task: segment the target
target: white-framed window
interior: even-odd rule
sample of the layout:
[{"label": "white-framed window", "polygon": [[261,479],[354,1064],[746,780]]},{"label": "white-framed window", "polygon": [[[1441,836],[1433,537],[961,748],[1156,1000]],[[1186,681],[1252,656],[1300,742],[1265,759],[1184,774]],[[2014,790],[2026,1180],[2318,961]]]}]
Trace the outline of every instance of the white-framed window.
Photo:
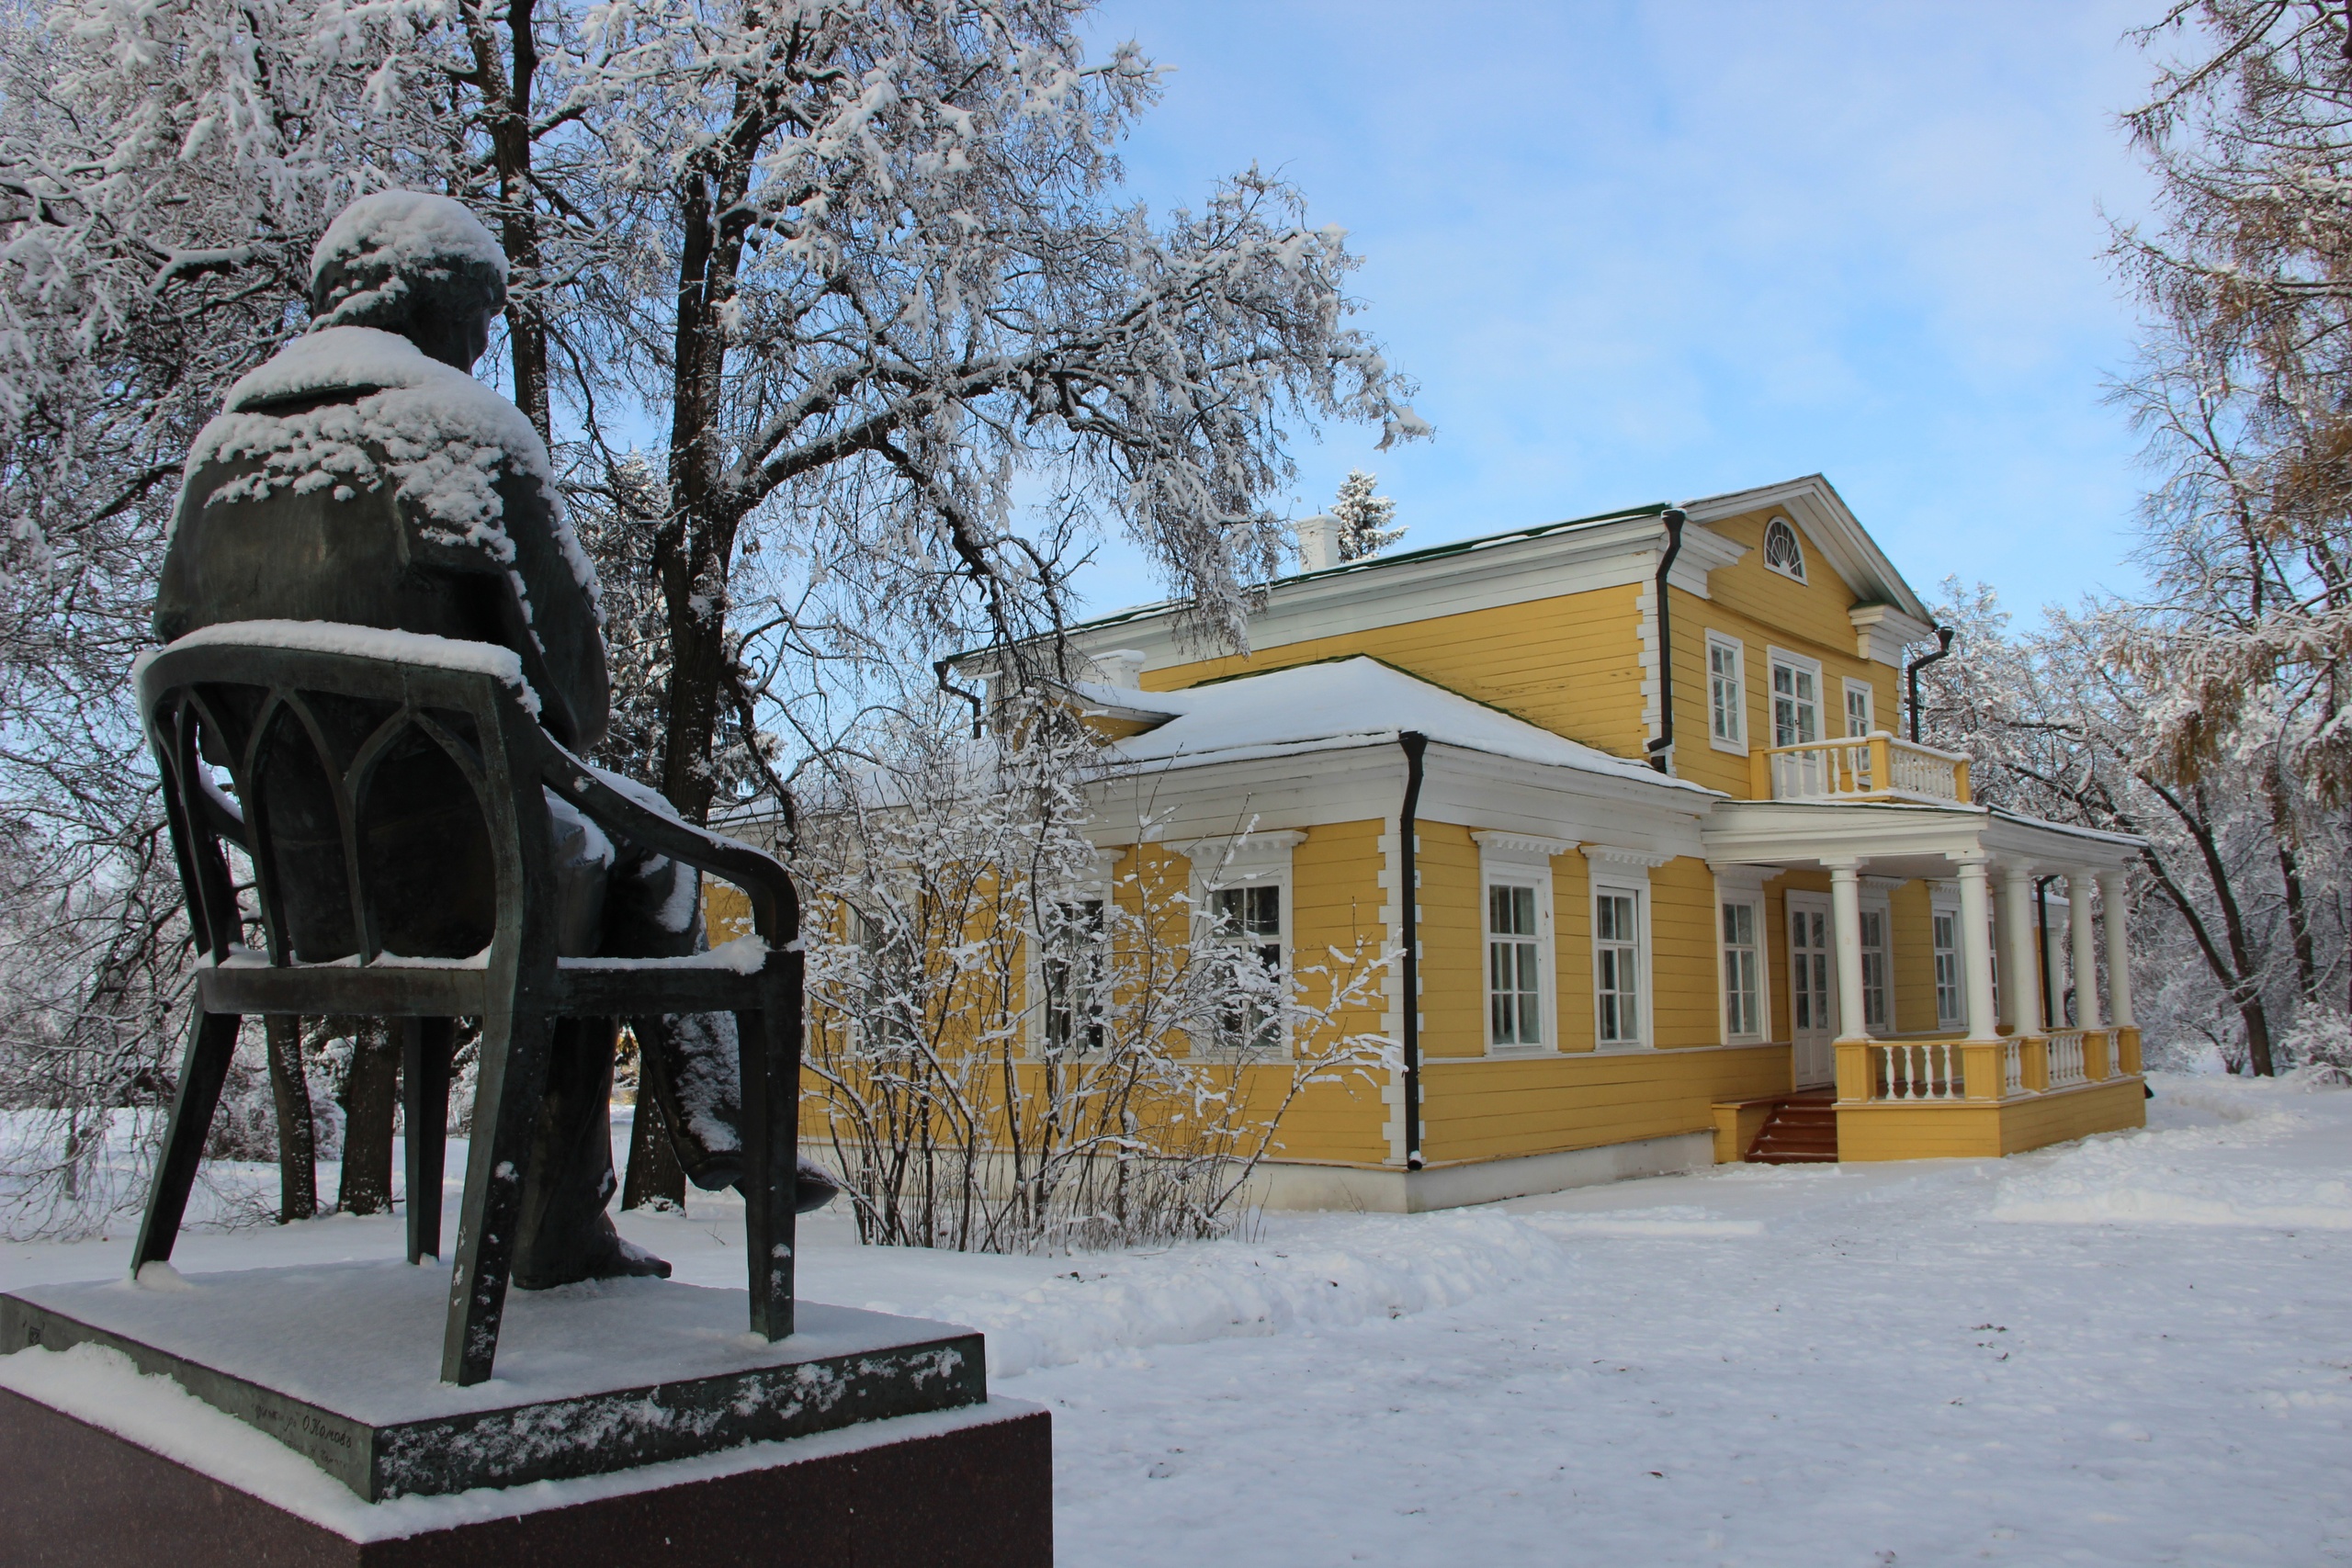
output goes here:
[{"label": "white-framed window", "polygon": [[1182,849],[1194,864],[1195,942],[1214,949],[1216,961],[1228,966],[1233,985],[1207,1045],[1232,1054],[1280,1053],[1288,1049],[1287,1002],[1290,991],[1292,852],[1306,835],[1299,830],[1256,831],[1242,839],[1203,841]]},{"label": "white-framed window", "polygon": [[1763,537],[1762,558],[1766,568],[1800,583],[1807,582],[1805,560],[1800,537],[1792,524],[1787,518],[1775,516],[1767,523]]},{"label": "white-framed window", "polygon": [[1650,1033],[1641,1025],[1647,984],[1642,973],[1642,892],[1637,888],[1605,888],[1592,890],[1592,997],[1597,1013],[1594,1037],[1606,1046],[1638,1046]]},{"label": "white-framed window", "polygon": [[1873,689],[1868,682],[1849,678],[1843,681],[1845,714],[1845,735],[1849,738],[1861,738],[1872,733],[1875,728],[1873,711]]},{"label": "white-framed window", "polygon": [[1600,1050],[1640,1049],[1653,1045],[1651,988],[1655,970],[1651,940],[1649,871],[1672,857],[1668,855],[1588,843],[1582,850],[1591,868],[1591,940],[1593,954],[1595,1041]]},{"label": "white-framed window", "polygon": [[1645,1027],[1644,894],[1640,889],[1604,886],[1596,888],[1594,898],[1594,952],[1598,1042],[1602,1047],[1641,1044],[1647,1038]]},{"label": "white-framed window", "polygon": [[1725,897],[1719,905],[1723,972],[1722,990],[1725,1040],[1760,1039],[1766,1031],[1763,952],[1764,913],[1760,897]]},{"label": "white-framed window", "polygon": [[1235,991],[1219,1010],[1216,1043],[1224,1049],[1236,1052],[1265,1052],[1283,1043],[1283,1003],[1286,969],[1288,891],[1284,880],[1262,880],[1211,889],[1208,897],[1210,941],[1234,955]]},{"label": "white-framed window", "polygon": [[1575,848],[1573,842],[1512,832],[1480,830],[1472,833],[1481,856],[1482,940],[1487,1049],[1494,1054],[1520,1054],[1557,1048],[1556,988],[1555,978],[1552,859]]},{"label": "white-framed window", "polygon": [[857,1012],[851,1021],[858,1049],[888,1055],[910,1046],[915,1039],[915,1021],[924,1003],[915,981],[915,967],[909,935],[853,907],[846,913],[859,957]]},{"label": "white-framed window", "polygon": [[1104,897],[1082,895],[1049,903],[1040,909],[1042,955],[1038,966],[1043,1043],[1051,1054],[1100,1050],[1104,1043],[1108,1000],[1109,961]]},{"label": "white-framed window", "polygon": [[1931,940],[1938,1026],[1954,1027],[1964,1021],[1965,1004],[1957,935],[1961,916],[1956,908],[1938,907],[1931,909]]},{"label": "white-framed window", "polygon": [[1716,749],[1744,755],[1746,749],[1744,711],[1745,707],[1744,645],[1738,640],[1710,630],[1706,637],[1709,676],[1710,742]]},{"label": "white-framed window", "polygon": [[1889,910],[1884,906],[1864,908],[1860,912],[1864,1028],[1873,1035],[1892,1032],[1893,1001],[1890,951],[1888,942]]},{"label": "white-framed window", "polygon": [[1115,849],[1097,850],[1091,872],[1052,890],[1039,889],[1027,936],[1031,1044],[1041,1054],[1099,1050],[1104,1043],[1112,986],[1113,869],[1126,852]]},{"label": "white-framed window", "polygon": [[1776,649],[1770,650],[1774,747],[1811,745],[1823,739],[1820,713],[1822,676],[1818,661]]},{"label": "white-framed window", "polygon": [[1550,1010],[1544,994],[1536,887],[1523,883],[1498,881],[1486,885],[1487,913],[1486,944],[1487,963],[1488,1043],[1494,1049],[1540,1048],[1544,1044]]}]

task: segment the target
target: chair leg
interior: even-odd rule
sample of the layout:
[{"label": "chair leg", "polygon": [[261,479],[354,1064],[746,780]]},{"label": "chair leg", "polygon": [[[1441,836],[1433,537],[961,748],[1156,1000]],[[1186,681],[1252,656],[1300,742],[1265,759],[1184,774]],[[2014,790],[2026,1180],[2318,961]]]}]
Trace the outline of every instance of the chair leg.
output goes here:
[{"label": "chair leg", "polygon": [[407,1223],[408,1260],[413,1266],[427,1256],[439,1259],[447,1104],[456,1021],[445,1018],[407,1018],[395,1021],[401,1040],[406,1190],[409,1208]]},{"label": "chair leg", "polygon": [[799,1055],[797,985],[787,998],[772,986],[764,1010],[737,1013],[745,1158],[746,1241],[752,1331],[772,1341],[789,1336],[794,1328]]},{"label": "chair leg", "polygon": [[193,1005],[175,1101],[131,1265],[132,1276],[148,1262],[167,1261],[172,1254],[233,1053],[243,1018],[236,1014],[207,1014],[200,999]]},{"label": "chair leg", "polygon": [[548,1064],[550,1020],[542,1013],[520,1012],[484,1017],[471,1141],[445,1335],[441,1380],[466,1387],[491,1377],[511,1269],[533,1132],[539,1115]]}]

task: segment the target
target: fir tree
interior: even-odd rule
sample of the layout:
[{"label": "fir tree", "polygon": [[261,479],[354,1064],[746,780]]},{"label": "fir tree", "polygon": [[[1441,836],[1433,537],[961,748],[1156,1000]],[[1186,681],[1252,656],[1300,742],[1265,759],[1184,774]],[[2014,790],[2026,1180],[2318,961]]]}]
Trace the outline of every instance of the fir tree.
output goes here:
[{"label": "fir tree", "polygon": [[1408,530],[1402,526],[1391,526],[1396,505],[1391,498],[1373,494],[1377,476],[1361,469],[1352,470],[1340,487],[1331,513],[1340,520],[1339,556],[1343,562],[1374,555],[1395,544]]}]

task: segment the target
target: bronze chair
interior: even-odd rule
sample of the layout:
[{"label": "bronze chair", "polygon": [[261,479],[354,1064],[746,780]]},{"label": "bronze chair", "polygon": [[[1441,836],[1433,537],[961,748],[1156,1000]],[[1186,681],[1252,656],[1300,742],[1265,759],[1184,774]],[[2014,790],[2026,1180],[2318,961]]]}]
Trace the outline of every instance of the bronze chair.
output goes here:
[{"label": "bronze chair", "polygon": [[[176,1097],[131,1268],[170,1258],[244,1015],[363,1015],[396,1021],[404,1054],[409,1260],[439,1255],[441,1165],[455,1020],[481,1021],[478,1089],[439,1375],[462,1386],[491,1377],[523,1197],[523,1172],[547,1076],[552,1020],[729,1010],[739,1021],[751,1328],[772,1341],[791,1333],[802,981],[797,899],[786,871],[768,854],[647,809],[554,741],[535,721],[514,655],[490,646],[319,626],[260,623],[201,632],[142,660],[136,679],[201,962]],[[559,957],[552,910],[555,869],[545,790],[600,826],[744,889],[764,953],[749,968],[736,953],[654,961]],[[468,958],[419,958],[385,953],[370,882],[386,874],[363,840],[371,777],[393,754],[447,758],[479,806],[491,925],[487,947]],[[339,918],[345,903],[353,953],[333,962],[298,962],[288,938],[288,893],[272,844],[272,778],[306,770],[314,798],[332,801],[326,859],[340,840]],[[250,862],[266,952],[252,952],[224,844],[235,844]],[[444,874],[479,875],[454,846]],[[234,799],[214,783],[213,765],[228,773]]]}]

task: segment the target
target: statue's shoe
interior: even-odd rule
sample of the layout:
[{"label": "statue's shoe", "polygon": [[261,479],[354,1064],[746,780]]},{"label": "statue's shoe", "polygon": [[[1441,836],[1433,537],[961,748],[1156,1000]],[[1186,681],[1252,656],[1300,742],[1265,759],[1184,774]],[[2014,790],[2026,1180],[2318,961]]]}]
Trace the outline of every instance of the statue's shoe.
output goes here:
[{"label": "statue's shoe", "polygon": [[545,1271],[517,1269],[511,1280],[514,1287],[525,1290],[543,1290],[592,1279],[643,1278],[669,1278],[673,1271],[671,1264],[619,1236],[608,1215],[598,1215],[598,1229],[577,1253]]},{"label": "statue's shoe", "polygon": [[[804,1214],[825,1206],[843,1190],[839,1179],[819,1164],[804,1156],[797,1160],[796,1213]],[[707,1191],[740,1186],[742,1176],[741,1164],[732,1155],[712,1158],[688,1175],[695,1186]]]}]

